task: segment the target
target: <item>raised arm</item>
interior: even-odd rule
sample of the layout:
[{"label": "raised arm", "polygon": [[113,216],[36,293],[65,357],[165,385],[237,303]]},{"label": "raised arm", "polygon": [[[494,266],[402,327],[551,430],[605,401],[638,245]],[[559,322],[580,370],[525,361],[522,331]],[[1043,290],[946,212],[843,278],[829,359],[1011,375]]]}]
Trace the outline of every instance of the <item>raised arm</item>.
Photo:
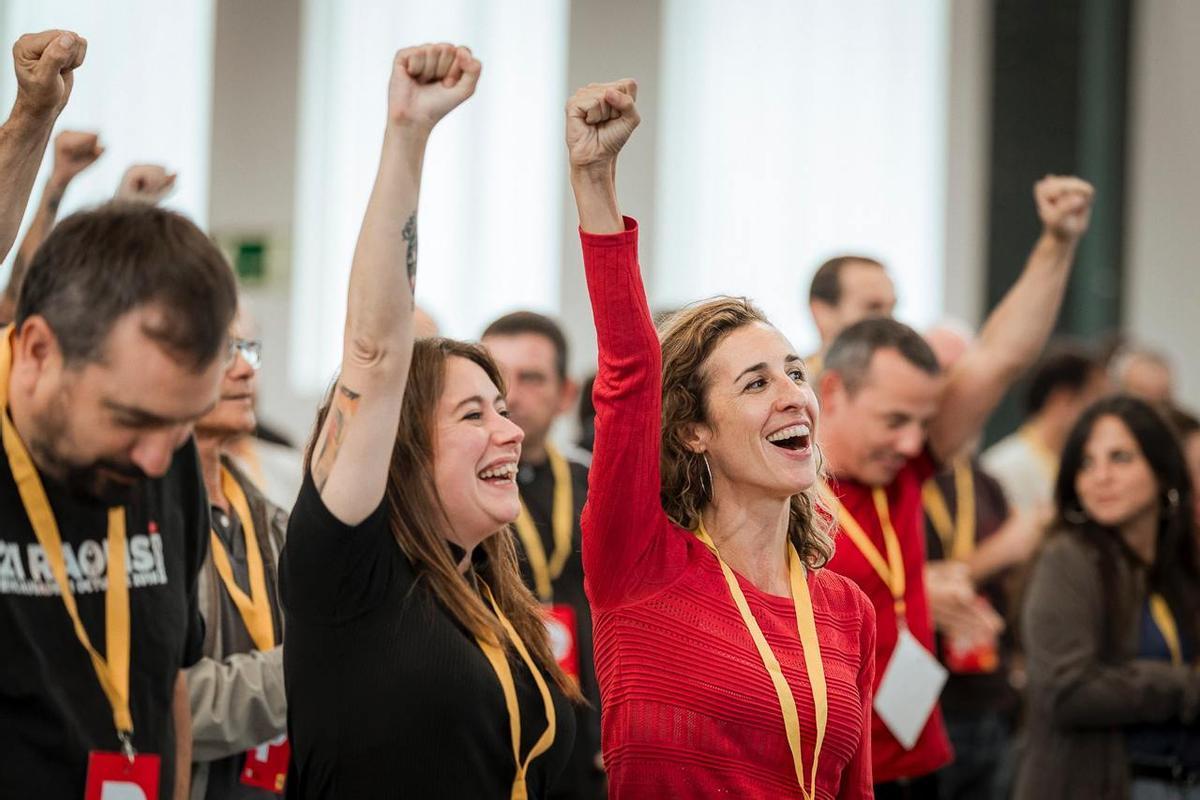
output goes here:
[{"label": "raised arm", "polygon": [[18,84],[16,100],[9,118],[0,129],[0,214],[0,259],[6,256],[14,243],[53,125],[68,101],[73,84],[73,70],[82,64],[86,52],[87,40],[69,31],[51,30],[22,36],[13,47],[14,65]]},{"label": "raised arm", "polygon": [[156,205],[168,196],[174,188],[177,175],[169,172],[164,166],[153,164],[134,164],[129,167],[123,175],[115,195],[116,200],[144,203],[150,205]]},{"label": "raised arm", "polygon": [[566,107],[566,131],[572,186],[578,207],[585,269],[598,341],[598,370],[593,394],[596,411],[594,455],[589,475],[589,498],[583,514],[583,553],[588,594],[594,608],[626,601],[635,590],[652,591],[664,565],[684,562],[667,554],[670,544],[654,534],[668,524],[660,502],[659,460],[661,429],[661,349],[652,323],[638,265],[636,223],[621,216],[616,200],[615,173],[617,155],[640,120],[635,106],[636,84],[630,80],[606,84],[592,84],[573,95]]},{"label": "raised arm", "polygon": [[76,131],[63,131],[55,137],[54,146],[53,168],[44,188],[34,217],[22,240],[13,262],[7,285],[0,300],[0,325],[12,320],[23,275],[34,254],[55,224],[59,206],[70,183],[77,175],[96,161],[103,152],[95,133]]},{"label": "raised arm", "polygon": [[1088,226],[1094,189],[1086,182],[1074,177],[1049,176],[1035,184],[1034,195],[1043,230],[1032,251],[1021,276],[986,320],[976,345],[961,358],[951,374],[944,393],[940,411],[929,428],[929,444],[935,455],[946,461],[977,434],[1012,382],[1036,359],[1051,334],[1062,303],[1077,245]]},{"label": "raised arm", "polygon": [[380,163],[358,239],[351,270],[341,370],[311,461],[311,475],[327,509],[342,522],[353,526],[368,517],[383,499],[413,346],[413,316],[417,253],[417,209],[421,172],[427,139],[439,120],[473,94],[482,67],[467,48],[438,43],[402,50],[395,56],[389,87],[388,114]]}]

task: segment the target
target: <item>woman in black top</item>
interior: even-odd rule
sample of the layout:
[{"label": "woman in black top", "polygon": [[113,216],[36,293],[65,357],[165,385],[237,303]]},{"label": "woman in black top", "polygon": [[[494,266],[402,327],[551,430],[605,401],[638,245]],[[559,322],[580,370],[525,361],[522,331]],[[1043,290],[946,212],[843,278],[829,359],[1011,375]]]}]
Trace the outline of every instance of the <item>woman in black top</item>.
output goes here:
[{"label": "woman in black top", "polygon": [[1200,798],[1200,675],[1195,667],[1200,646],[1200,579],[1192,514],[1192,488],[1180,447],[1166,421],[1146,403],[1128,396],[1115,396],[1095,403],[1081,417],[1065,443],[1055,494],[1057,518],[1031,574],[1022,620],[1022,635],[1029,679],[1028,742],[1017,785],[1017,798],[1069,797],[1108,798]]},{"label": "woman in black top", "polygon": [[523,433],[507,419],[501,378],[489,357],[477,346],[442,340],[413,340],[412,315],[417,242],[415,210],[425,143],[436,122],[472,94],[482,67],[466,48],[431,44],[401,51],[394,60],[381,162],[352,264],[341,374],[319,416],[280,569],[288,642],[284,653],[292,759],[286,793],[293,798],[544,798],[570,752],[575,723],[569,704],[579,693],[553,660],[537,602],[521,582],[508,525],[519,513],[515,475]]}]

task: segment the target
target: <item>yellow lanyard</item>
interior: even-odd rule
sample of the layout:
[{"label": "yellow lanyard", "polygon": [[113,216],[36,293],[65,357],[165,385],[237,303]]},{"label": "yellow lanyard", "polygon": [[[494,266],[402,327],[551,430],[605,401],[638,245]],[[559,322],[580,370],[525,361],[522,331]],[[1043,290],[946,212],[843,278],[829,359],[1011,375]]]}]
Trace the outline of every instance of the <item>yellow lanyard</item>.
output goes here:
[{"label": "yellow lanyard", "polygon": [[1182,652],[1178,630],[1174,616],[1166,600],[1161,594],[1153,593],[1149,599],[1151,616],[1166,643],[1171,656],[1172,665],[1181,666],[1183,662]]},{"label": "yellow lanyard", "polygon": [[1052,482],[1056,479],[1059,467],[1059,457],[1047,447],[1028,424],[1019,429],[1018,436],[1030,449],[1042,467],[1046,479]]},{"label": "yellow lanyard", "polygon": [[516,771],[510,796],[511,800],[527,800],[526,776],[529,766],[535,758],[547,751],[553,743],[556,735],[556,714],[551,693],[545,680],[521,639],[496,602],[488,585],[481,581],[484,594],[513,645],[531,673],[542,699],[547,726],[524,760],[520,759],[521,720],[516,689],[510,666],[502,647],[495,643],[477,639],[479,645],[496,673],[502,688],[509,717],[511,738]]},{"label": "yellow lanyard", "polygon": [[802,796],[807,800],[815,798],[818,765],[827,725],[828,709],[827,687],[810,595],[798,554],[793,547],[788,546],[790,583],[798,630],[813,698],[816,729],[811,775],[807,788],[801,747],[799,716],[794,696],[777,660],[752,613],[735,575],[722,558],[701,520],[697,535],[717,559],[735,603],[754,642],[775,689],[785,724],[786,734]]},{"label": "yellow lanyard", "polygon": [[942,542],[944,559],[962,560],[968,559],[975,549],[976,535],[975,485],[971,465],[967,459],[960,459],[953,464],[956,499],[956,515],[952,525],[946,500],[935,479],[931,478],[926,482],[922,490],[924,506]]},{"label": "yellow lanyard", "polygon": [[96,651],[82,622],[68,577],[60,532],[39,475],[7,412],[8,387],[12,358],[12,329],[10,325],[3,333],[4,342],[0,349],[0,414],[4,449],[26,513],[37,538],[43,549],[78,639],[88,653],[100,684],[112,708],[114,723],[127,755],[133,754],[131,745],[133,726],[129,703],[130,647],[130,608],[126,569],[126,518],[124,507],[109,508],[108,513],[105,612],[106,631],[105,658]]},{"label": "yellow lanyard", "polygon": [[887,561],[859,523],[831,491],[826,492],[836,511],[842,530],[868,561],[891,592],[898,625],[906,625],[906,582],[903,558],[899,540],[891,521],[886,493],[882,488],[876,487],[871,492],[882,530],[887,554]]},{"label": "yellow lanyard", "polygon": [[222,490],[229,502],[232,510],[240,521],[245,542],[251,594],[247,596],[235,581],[230,561],[223,542],[215,531],[210,532],[212,546],[211,555],[214,566],[239,612],[253,641],[259,650],[271,650],[275,645],[275,636],[269,595],[267,590],[264,565],[247,499],[242,488],[233,475],[225,466],[221,466]]},{"label": "yellow lanyard", "polygon": [[551,469],[554,485],[552,511],[552,526],[555,549],[549,563],[540,535],[524,501],[521,502],[520,512],[515,524],[516,529],[528,558],[534,577],[535,589],[541,602],[550,603],[553,598],[552,582],[561,575],[572,549],[572,534],[574,529],[573,496],[569,463],[553,446],[546,444],[546,453]]}]

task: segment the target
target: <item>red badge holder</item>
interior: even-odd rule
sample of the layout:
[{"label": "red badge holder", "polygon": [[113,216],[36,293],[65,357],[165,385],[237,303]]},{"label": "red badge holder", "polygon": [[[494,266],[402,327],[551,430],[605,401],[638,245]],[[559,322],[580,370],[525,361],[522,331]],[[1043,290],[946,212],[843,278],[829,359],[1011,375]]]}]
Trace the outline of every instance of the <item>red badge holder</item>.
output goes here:
[{"label": "red badge holder", "polygon": [[84,800],[158,800],[161,760],[159,755],[153,754],[92,751],[89,755]]},{"label": "red badge holder", "polygon": [[[976,674],[989,674],[995,672],[1000,666],[996,639],[977,644],[962,644],[947,636],[943,641],[943,659],[946,667],[951,673],[963,675]],[[977,602],[990,606],[984,598],[977,598]]]},{"label": "red badge holder", "polygon": [[573,607],[563,604],[545,605],[545,622],[548,632],[552,652],[561,669],[578,683],[580,674],[576,613]]},{"label": "red badge holder", "polygon": [[290,745],[285,734],[247,751],[240,779],[242,784],[279,794],[283,794],[290,758]]}]

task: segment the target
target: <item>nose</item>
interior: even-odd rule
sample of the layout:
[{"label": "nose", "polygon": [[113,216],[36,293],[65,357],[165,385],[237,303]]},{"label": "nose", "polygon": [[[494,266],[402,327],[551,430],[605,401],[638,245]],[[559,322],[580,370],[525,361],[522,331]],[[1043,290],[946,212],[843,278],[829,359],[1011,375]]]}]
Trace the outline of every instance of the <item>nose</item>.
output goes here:
[{"label": "nose", "polygon": [[139,437],[130,455],[132,461],[143,473],[152,478],[163,477],[170,467],[175,450],[180,446],[190,432],[187,427],[179,428],[173,427],[168,429],[145,434]]},{"label": "nose", "polygon": [[243,380],[251,377],[255,374],[255,370],[247,360],[240,350],[235,350],[235,356],[226,373],[227,378],[234,380]]},{"label": "nose", "polygon": [[774,403],[774,411],[779,412],[793,411],[804,407],[807,403],[807,399],[810,393],[805,386],[789,380],[775,382],[780,388],[776,395]]},{"label": "nose", "polygon": [[497,414],[497,422],[494,427],[492,433],[493,442],[498,446],[511,445],[521,445],[525,436],[524,432],[517,424],[507,417]]},{"label": "nose", "polygon": [[896,445],[897,452],[907,458],[914,458],[920,454],[924,447],[925,441],[925,433],[921,426],[915,422],[903,427],[900,432]]}]

